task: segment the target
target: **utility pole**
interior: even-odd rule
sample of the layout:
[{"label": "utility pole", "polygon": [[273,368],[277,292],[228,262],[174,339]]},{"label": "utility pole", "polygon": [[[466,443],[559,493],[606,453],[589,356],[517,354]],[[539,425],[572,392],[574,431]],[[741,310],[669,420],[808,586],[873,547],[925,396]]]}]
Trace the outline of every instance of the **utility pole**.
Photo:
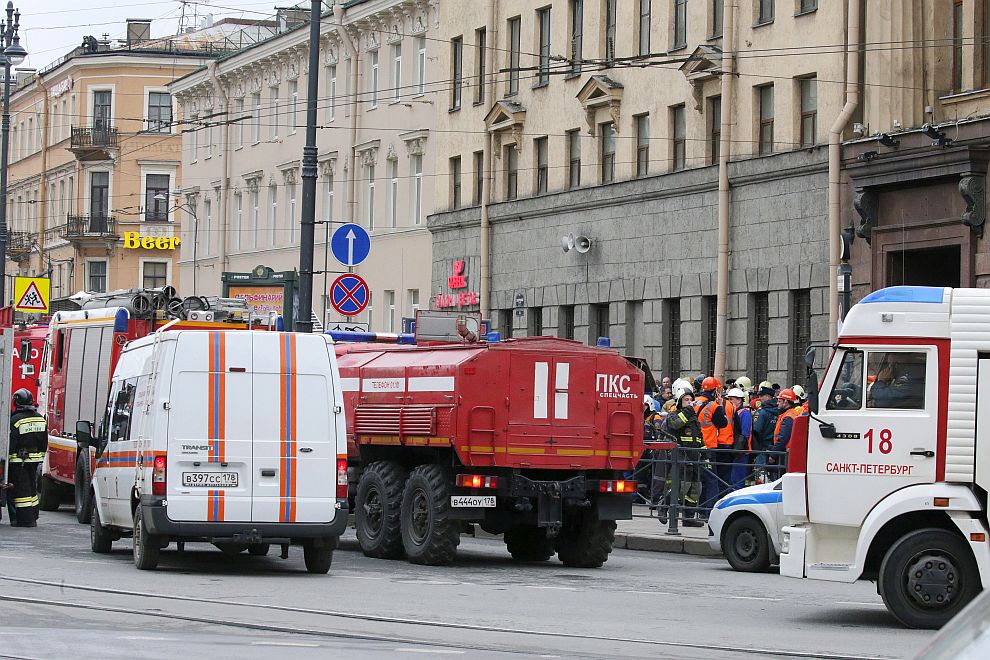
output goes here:
[{"label": "utility pole", "polygon": [[13,2],[8,2],[6,8],[6,23],[0,22],[0,45],[4,49],[0,57],[0,65],[3,69],[4,76],[3,91],[3,108],[0,143],[0,306],[6,303],[6,255],[8,239],[7,210],[7,193],[10,114],[10,80],[12,67],[21,64],[28,53],[20,44],[18,33],[20,12],[15,10]]},{"label": "utility pole", "polygon": [[320,31],[320,24],[322,5],[321,0],[311,0],[308,86],[306,124],[306,142],[303,150],[302,167],[302,190],[300,251],[299,270],[299,313],[295,321],[296,331],[309,333],[313,331],[312,314],[313,271],[314,267],[317,158],[316,134]]}]

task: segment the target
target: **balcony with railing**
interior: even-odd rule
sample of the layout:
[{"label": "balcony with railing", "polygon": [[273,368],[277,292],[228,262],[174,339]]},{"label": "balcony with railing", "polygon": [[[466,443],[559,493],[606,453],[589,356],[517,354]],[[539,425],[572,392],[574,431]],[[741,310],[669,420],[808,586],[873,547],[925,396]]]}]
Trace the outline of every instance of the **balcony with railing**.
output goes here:
[{"label": "balcony with railing", "polygon": [[10,230],[7,234],[7,254],[10,259],[20,262],[28,259],[35,244],[35,236],[32,232]]},{"label": "balcony with railing", "polygon": [[85,127],[72,126],[69,149],[75,153],[78,158],[83,159],[94,157],[106,157],[110,150],[117,149],[119,142],[118,131],[116,127],[104,125]]},{"label": "balcony with railing", "polygon": [[67,215],[67,222],[62,228],[62,237],[71,241],[106,240],[118,240],[116,219],[112,216],[100,215],[71,215]]}]

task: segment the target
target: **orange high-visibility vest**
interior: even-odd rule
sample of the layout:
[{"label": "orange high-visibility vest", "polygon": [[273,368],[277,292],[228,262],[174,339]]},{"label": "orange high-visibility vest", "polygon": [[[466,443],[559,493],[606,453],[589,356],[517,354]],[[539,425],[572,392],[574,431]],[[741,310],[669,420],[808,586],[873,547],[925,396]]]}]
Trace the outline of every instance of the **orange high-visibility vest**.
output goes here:
[{"label": "orange high-visibility vest", "polygon": [[704,403],[698,414],[698,418],[701,426],[703,441],[708,449],[733,445],[733,438],[734,430],[732,419],[735,409],[732,403],[727,401],[722,404],[729,423],[724,429],[717,429],[714,425],[712,419],[714,411],[718,404],[713,401]]},{"label": "orange high-visibility vest", "polygon": [[801,414],[801,406],[796,406],[790,408],[779,415],[775,428],[774,435],[774,444],[778,443],[780,439],[779,437],[781,425],[784,419],[788,417],[793,418],[798,418]]}]

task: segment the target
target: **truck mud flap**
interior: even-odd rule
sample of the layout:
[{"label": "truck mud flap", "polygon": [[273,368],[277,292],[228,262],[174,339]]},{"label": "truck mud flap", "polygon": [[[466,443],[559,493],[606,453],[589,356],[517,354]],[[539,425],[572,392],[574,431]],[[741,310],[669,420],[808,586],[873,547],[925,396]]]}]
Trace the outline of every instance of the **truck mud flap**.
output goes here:
[{"label": "truck mud flap", "polygon": [[[535,481],[520,475],[514,475],[511,482],[510,493],[513,497],[536,498],[536,513],[538,527],[547,528],[553,535],[560,531],[563,520],[563,502],[565,498],[577,499],[582,502],[586,501],[586,479],[582,476],[575,477],[564,481]],[[517,502],[517,508],[522,504]]]}]

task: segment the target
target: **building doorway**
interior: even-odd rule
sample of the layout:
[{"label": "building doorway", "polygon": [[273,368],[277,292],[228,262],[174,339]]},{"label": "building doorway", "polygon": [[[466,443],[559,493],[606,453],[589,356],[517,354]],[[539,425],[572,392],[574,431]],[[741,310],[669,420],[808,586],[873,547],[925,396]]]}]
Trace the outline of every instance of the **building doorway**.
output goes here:
[{"label": "building doorway", "polygon": [[950,287],[956,288],[961,286],[961,245],[951,245],[947,246],[888,252],[886,280],[888,286],[904,285]]}]

